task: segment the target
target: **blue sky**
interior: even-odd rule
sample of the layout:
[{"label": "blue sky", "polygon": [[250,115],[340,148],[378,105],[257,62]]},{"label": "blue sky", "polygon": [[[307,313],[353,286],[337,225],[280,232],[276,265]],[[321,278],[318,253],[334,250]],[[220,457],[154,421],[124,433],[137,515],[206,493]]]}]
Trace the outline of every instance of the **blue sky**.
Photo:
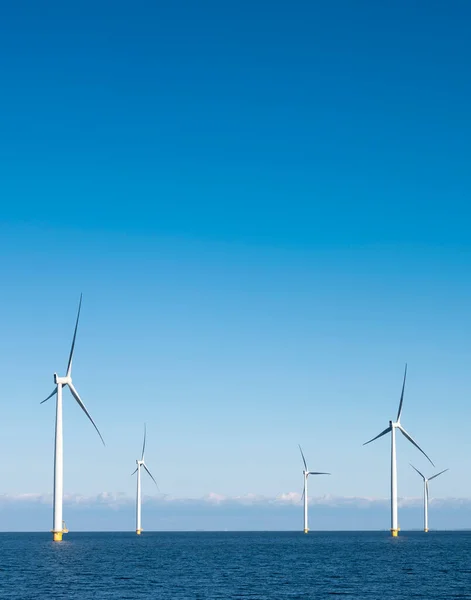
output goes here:
[{"label": "blue sky", "polygon": [[[436,497],[469,498],[470,343],[470,85],[469,5],[464,2],[382,6],[369,2],[328,4],[180,2],[164,5],[84,2],[80,6],[16,4],[4,10],[0,24],[3,88],[0,98],[0,274],[2,285],[0,364],[2,419],[0,478],[3,494],[51,493],[54,405],[38,403],[50,392],[53,372],[65,369],[79,294],[85,294],[74,365],[74,382],[107,442],[106,450],[67,392],[65,407],[65,492],[95,498],[102,492],[134,494],[132,471],[141,446],[143,421],[148,422],[148,462],[163,492],[174,498],[203,498],[212,492],[231,498],[252,494],[269,498],[301,490],[302,476],[297,444],[302,443],[311,468],[334,473],[310,486],[314,496],[381,498],[388,496],[389,444],[385,438],[363,449],[362,443],[383,429],[397,411],[404,361],[410,367],[402,422],[439,467],[452,469],[433,486]],[[403,439],[399,440],[399,492],[406,498],[420,495],[420,482],[407,463],[427,469],[420,455]]]}]

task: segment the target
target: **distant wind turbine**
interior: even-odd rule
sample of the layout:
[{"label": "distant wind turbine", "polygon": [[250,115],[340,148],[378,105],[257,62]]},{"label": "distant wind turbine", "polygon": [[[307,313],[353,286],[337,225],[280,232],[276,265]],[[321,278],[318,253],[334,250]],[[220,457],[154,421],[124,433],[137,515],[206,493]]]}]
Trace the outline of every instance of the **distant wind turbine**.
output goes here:
[{"label": "distant wind turbine", "polygon": [[429,491],[428,482],[449,470],[450,469],[446,469],[436,474],[429,478],[427,478],[416,468],[411,464],[409,465],[422,477],[424,484],[424,532],[429,532],[428,525],[428,511],[429,495]]},{"label": "distant wind turbine", "polygon": [[144,423],[144,436],[142,452],[141,459],[136,461],[137,467],[135,471],[131,474],[134,475],[137,471],[137,486],[136,509],[136,534],[140,535],[142,531],[141,522],[141,472],[140,470],[142,466],[147,472],[154,482],[158,490],[157,483],[145,463],[144,459],[146,440],[146,426]]},{"label": "distant wind turbine", "polygon": [[308,479],[309,475],[330,475],[330,473],[322,472],[309,472],[307,465],[301,446],[299,444],[299,447],[304,465],[303,476],[303,487],[304,509],[304,533],[307,534],[309,530],[308,527]]},{"label": "distant wind turbine", "polygon": [[405,369],[401,396],[396,421],[390,421],[389,425],[386,429],[363,445],[366,445],[391,432],[391,533],[393,537],[397,537],[399,530],[398,525],[397,502],[397,473],[396,450],[396,429],[399,429],[401,432],[430,462],[434,466],[432,461],[422,449],[418,445],[402,426],[400,420],[402,411],[407,370],[407,363]]},{"label": "distant wind turbine", "polygon": [[53,516],[53,541],[58,542],[62,541],[63,533],[67,533],[62,517],[63,509],[63,430],[62,407],[62,390],[64,386],[68,386],[72,395],[92,423],[101,439],[104,445],[104,441],[97,427],[82,401],[72,382],[72,363],[80,314],[82,299],[81,294],[75,328],[65,377],[60,377],[54,372],[54,381],[56,386],[49,396],[41,402],[41,404],[47,401],[55,395],[57,396],[56,403],[55,447],[54,464]]}]

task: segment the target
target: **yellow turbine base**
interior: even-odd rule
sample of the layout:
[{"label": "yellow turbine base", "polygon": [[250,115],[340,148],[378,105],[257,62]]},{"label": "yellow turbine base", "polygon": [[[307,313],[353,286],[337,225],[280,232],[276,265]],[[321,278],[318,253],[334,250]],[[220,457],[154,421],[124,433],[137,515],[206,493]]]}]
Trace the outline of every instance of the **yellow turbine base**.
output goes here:
[{"label": "yellow turbine base", "polygon": [[430,531],[426,528],[425,530],[424,528],[424,532],[426,533]]},{"label": "yellow turbine base", "polygon": [[141,535],[142,530],[136,530],[136,534],[139,535]]},{"label": "yellow turbine base", "polygon": [[391,529],[391,533],[392,537],[398,537],[399,529]]},{"label": "yellow turbine base", "polygon": [[52,532],[53,534],[53,541],[56,542],[60,542],[62,541],[63,533],[62,531],[58,532]]},{"label": "yellow turbine base", "polygon": [[304,529],[304,533],[306,534],[310,531],[308,529]]}]

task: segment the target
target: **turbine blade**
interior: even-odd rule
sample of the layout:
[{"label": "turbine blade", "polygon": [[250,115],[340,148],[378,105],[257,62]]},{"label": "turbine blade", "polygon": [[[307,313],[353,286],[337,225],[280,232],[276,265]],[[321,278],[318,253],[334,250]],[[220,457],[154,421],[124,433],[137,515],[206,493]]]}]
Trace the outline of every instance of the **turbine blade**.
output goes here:
[{"label": "turbine blade", "polygon": [[407,362],[405,366],[405,367],[403,383],[402,390],[399,407],[396,421],[399,422],[402,411],[405,387],[407,372]]},{"label": "turbine blade", "polygon": [[306,462],[301,446],[298,444],[302,457],[304,463],[305,469],[306,472],[308,470]]},{"label": "turbine blade", "polygon": [[422,477],[425,482],[426,478],[417,468],[416,468],[410,463],[409,463],[412,468]]},{"label": "turbine blade", "polygon": [[366,445],[385,435],[391,431],[391,425],[388,427],[375,437],[371,439],[362,445]]},{"label": "turbine blade", "polygon": [[310,472],[307,474],[312,475],[331,475],[331,473],[323,472]]},{"label": "turbine blade", "polygon": [[305,493],[305,491],[303,487],[303,491],[300,501],[302,503],[304,499]]},{"label": "turbine blade", "polygon": [[67,376],[71,376],[72,364],[73,355],[75,344],[77,331],[80,314],[81,308],[82,299],[82,295],[81,293],[79,304],[77,316],[74,333],[70,352],[68,364],[67,369]]},{"label": "turbine blade", "polygon": [[138,470],[137,466],[134,472],[133,470],[133,474],[132,472],[131,476],[135,474]]},{"label": "turbine blade", "polygon": [[73,396],[79,405],[85,413],[95,428],[102,441],[103,445],[105,445],[104,439],[103,438],[101,434],[91,416],[87,410],[80,397],[77,391],[73,385],[71,381],[68,385]]},{"label": "turbine blade", "polygon": [[429,478],[429,481],[437,477],[445,472],[449,470],[448,468],[436,474]]},{"label": "turbine blade", "polygon": [[40,402],[40,404],[44,403],[45,402],[51,398],[56,394],[57,394],[57,385],[55,388],[47,398]]},{"label": "turbine blade", "polygon": [[435,466],[434,464],[428,456],[413,439],[405,430],[402,426],[402,425],[398,424],[397,426],[405,437],[426,457],[433,466]]},{"label": "turbine blade", "polygon": [[154,482],[158,490],[159,491],[160,491],[158,485],[156,481],[149,470],[145,464],[143,464],[143,466],[147,472]]},{"label": "turbine blade", "polygon": [[143,444],[141,460],[144,460],[144,456],[146,441],[146,424],[144,424],[144,435]]}]

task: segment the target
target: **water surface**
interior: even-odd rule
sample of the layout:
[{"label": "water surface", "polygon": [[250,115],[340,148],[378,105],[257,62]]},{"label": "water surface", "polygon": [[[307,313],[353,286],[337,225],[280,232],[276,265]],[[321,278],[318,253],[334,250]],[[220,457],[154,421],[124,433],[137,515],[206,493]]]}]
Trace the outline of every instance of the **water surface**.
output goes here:
[{"label": "water surface", "polygon": [[49,534],[0,534],[0,599],[133,599],[143,598],[172,599],[249,599],[253,600],[324,599],[339,596],[346,600],[374,599],[378,600],[471,598],[471,532],[404,533],[397,539],[390,538],[387,532],[315,532],[305,535],[301,532],[231,533],[145,533],[140,537],[130,533],[69,533],[62,544],[51,543]]}]

